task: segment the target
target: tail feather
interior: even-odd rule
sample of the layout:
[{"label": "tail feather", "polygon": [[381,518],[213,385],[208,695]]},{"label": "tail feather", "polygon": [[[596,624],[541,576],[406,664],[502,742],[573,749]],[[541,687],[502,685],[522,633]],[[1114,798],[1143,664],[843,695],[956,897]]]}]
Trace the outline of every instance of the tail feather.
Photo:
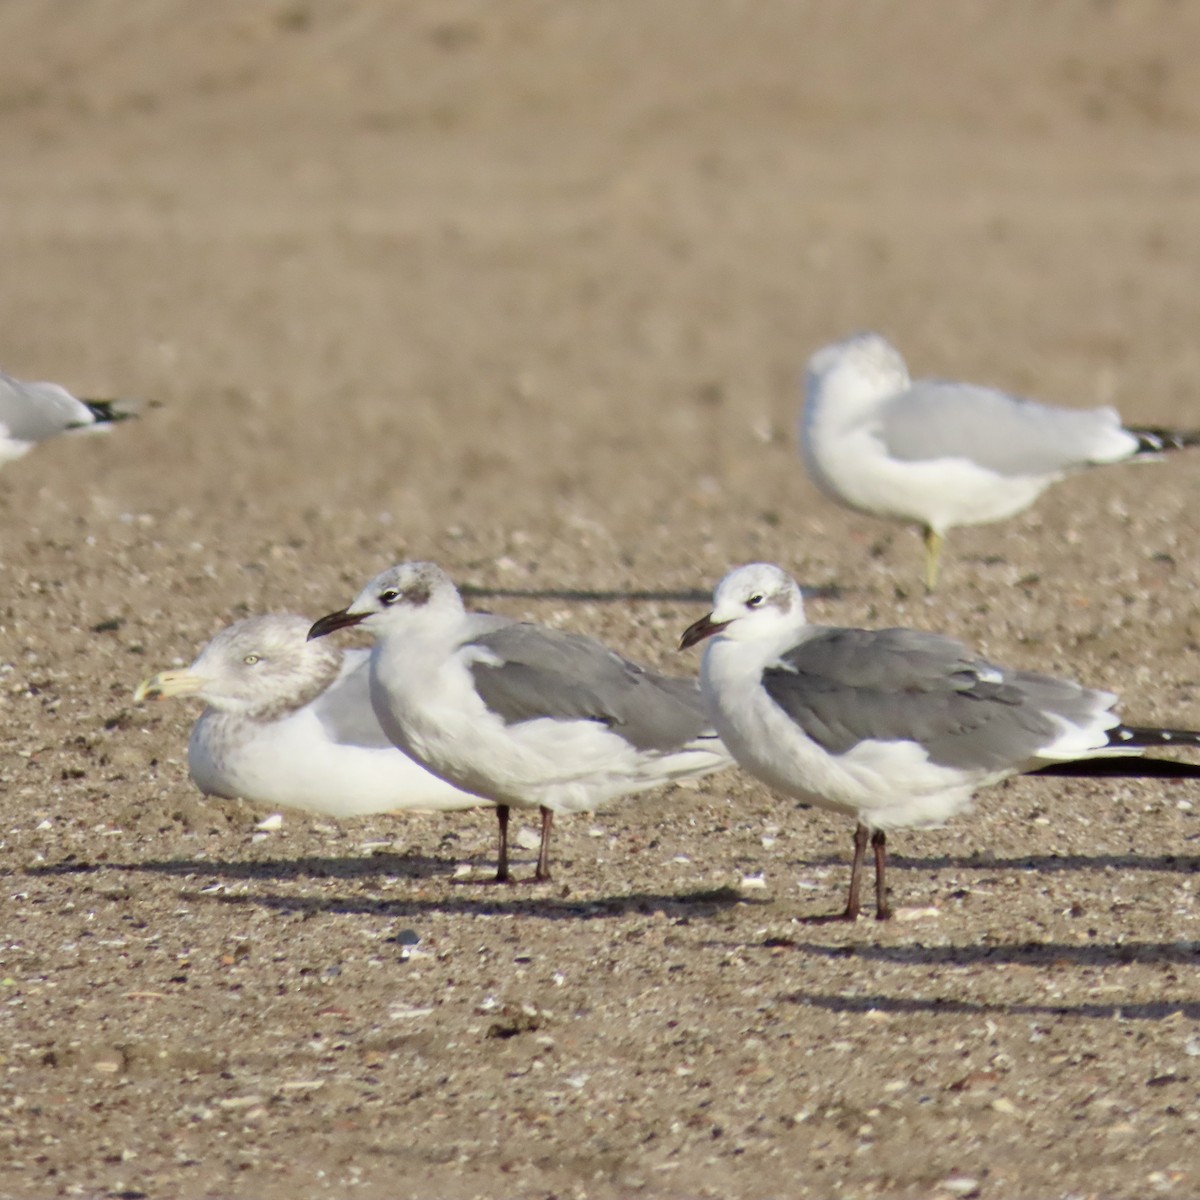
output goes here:
[{"label": "tail feather", "polygon": [[1153,778],[1200,779],[1200,764],[1166,759],[1131,756],[1110,756],[1056,763],[1028,772],[1029,775],[1086,778]]},{"label": "tail feather", "polygon": [[1159,427],[1127,428],[1127,432],[1137,437],[1139,445],[1134,455],[1159,455],[1169,451],[1178,450],[1200,445],[1200,430],[1175,430]]}]

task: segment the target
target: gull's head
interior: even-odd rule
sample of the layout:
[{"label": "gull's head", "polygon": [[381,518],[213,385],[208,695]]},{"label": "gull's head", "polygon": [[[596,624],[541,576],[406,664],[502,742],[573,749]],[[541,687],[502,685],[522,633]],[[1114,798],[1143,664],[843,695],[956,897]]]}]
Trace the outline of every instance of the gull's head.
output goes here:
[{"label": "gull's head", "polygon": [[771,564],[756,563],[735,568],[720,581],[714,592],[712,611],[689,627],[681,637],[680,649],[686,649],[711,636],[718,635],[727,640],[746,641],[776,638],[794,633],[805,621],[801,589],[785,571]]},{"label": "gull's head", "polygon": [[310,639],[319,638],[338,629],[361,625],[377,635],[388,629],[416,620],[462,614],[462,601],[450,577],[436,564],[426,562],[406,562],[390,568],[373,578],[346,609],[331,613],[314,623],[308,633]]},{"label": "gull's head", "polygon": [[172,696],[195,696],[217,710],[271,720],[313,701],[337,676],[341,666],[341,654],[335,647],[322,644],[312,645],[307,642],[308,619],[290,614],[271,614],[238,621],[216,634],[188,669],[162,672],[141,682],[134,695],[135,702]]},{"label": "gull's head", "polygon": [[882,336],[873,332],[862,332],[819,349],[808,360],[805,375],[806,417],[815,419],[815,411],[823,402],[851,407],[868,404],[893,395],[909,386],[910,380],[906,365],[900,353]]}]

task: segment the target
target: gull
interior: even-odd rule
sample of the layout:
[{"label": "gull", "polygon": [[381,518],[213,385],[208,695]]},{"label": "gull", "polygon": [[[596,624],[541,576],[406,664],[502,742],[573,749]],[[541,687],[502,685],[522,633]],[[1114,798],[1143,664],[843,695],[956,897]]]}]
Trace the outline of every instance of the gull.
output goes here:
[{"label": "gull", "polygon": [[712,730],[695,680],[656,675],[589,638],[503,617],[467,612],[452,580],[435,563],[409,562],[388,569],[369,582],[349,607],[317,620],[308,636],[316,638],[359,623],[376,637],[371,658],[371,695],[380,724],[395,744],[442,778],[496,803],[499,828],[497,881],[508,881],[507,830],[510,807],[540,808],[542,834],[535,881],[549,880],[549,843],[554,814],[591,811],[615,799],[673,781],[695,778],[731,764],[730,758]]},{"label": "gull", "polygon": [[258,805],[298,809],[340,818],[402,810],[461,810],[487,803],[430,774],[391,743],[376,719],[369,695],[369,650],[339,651],[334,645],[307,641],[310,619],[292,614],[268,614],[240,620],[220,631],[202,650],[189,669],[162,672],[143,681],[134,692],[135,702],[170,696],[194,696],[208,704],[192,729],[188,747],[189,775],[203,794],[243,799]]},{"label": "gull", "polygon": [[23,456],[37,443],[61,433],[103,431],[111,424],[132,417],[132,412],[119,410],[111,400],[78,399],[58,384],[47,382],[24,382],[0,371],[0,465]]},{"label": "gull", "polygon": [[1112,711],[1118,697],[1068,680],[993,665],[948,636],[909,629],[869,630],[808,625],[798,585],[778,566],[758,563],[735,568],[716,585],[712,611],[683,632],[681,650],[708,639],[699,680],[716,729],[739,765],[779,792],[855,819],[854,852],[846,919],[859,916],[859,880],[868,840],[875,850],[877,918],[891,916],[885,884],[886,834],[890,830],[939,826],[969,807],[975,791],[1016,774],[1192,778],[1200,776],[1200,765],[1135,757],[1149,748],[1175,745],[1200,746],[1200,732],[1124,725]]},{"label": "gull", "polygon": [[810,356],[805,373],[805,401],[799,425],[800,452],[810,476],[827,496],[856,510],[920,525],[924,533],[926,588],[935,589],[943,540],[949,528],[1004,520],[1029,506],[1048,487],[1071,472],[1092,466],[1160,456],[1164,452],[1200,444],[1200,432],[1181,432],[1155,428],[1125,428],[1113,408],[1076,409],[1048,406],[989,387],[935,380],[911,381],[903,357],[884,337],[868,331],[824,347]]}]

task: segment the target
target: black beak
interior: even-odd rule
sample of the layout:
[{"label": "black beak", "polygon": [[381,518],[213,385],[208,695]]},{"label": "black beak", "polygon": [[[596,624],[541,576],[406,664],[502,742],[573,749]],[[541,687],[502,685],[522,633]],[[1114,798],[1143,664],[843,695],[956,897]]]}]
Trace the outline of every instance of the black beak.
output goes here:
[{"label": "black beak", "polygon": [[689,626],[683,633],[679,646],[679,650],[685,650],[726,628],[730,622],[713,622],[709,613]]},{"label": "black beak", "polygon": [[350,613],[348,609],[343,609],[320,618],[310,628],[306,640],[312,640],[326,635],[340,629],[354,626],[361,622],[368,614],[363,613],[359,614]]}]

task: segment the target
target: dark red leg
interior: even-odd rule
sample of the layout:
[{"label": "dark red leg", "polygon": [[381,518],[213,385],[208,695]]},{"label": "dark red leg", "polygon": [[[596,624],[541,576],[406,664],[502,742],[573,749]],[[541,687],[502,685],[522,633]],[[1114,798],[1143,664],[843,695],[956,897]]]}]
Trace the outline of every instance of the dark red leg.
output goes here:
[{"label": "dark red leg", "polygon": [[552,880],[549,865],[549,847],[554,814],[549,808],[541,805],[541,837],[535,877],[535,882],[544,882]]},{"label": "dark red leg", "polygon": [[498,863],[495,882],[505,883],[510,882],[508,866],[508,831],[510,811],[508,805],[498,805],[496,811],[499,829]]},{"label": "dark red leg", "polygon": [[871,837],[871,842],[874,852],[876,872],[876,919],[885,920],[892,918],[892,911],[888,903],[886,886],[885,881],[886,853],[886,836],[883,830],[875,830]]},{"label": "dark red leg", "polygon": [[860,911],[859,889],[862,868],[869,836],[869,832],[866,826],[860,823],[856,827],[854,835],[854,847],[849,894],[846,909],[842,915],[844,919],[852,921],[857,919]]}]

